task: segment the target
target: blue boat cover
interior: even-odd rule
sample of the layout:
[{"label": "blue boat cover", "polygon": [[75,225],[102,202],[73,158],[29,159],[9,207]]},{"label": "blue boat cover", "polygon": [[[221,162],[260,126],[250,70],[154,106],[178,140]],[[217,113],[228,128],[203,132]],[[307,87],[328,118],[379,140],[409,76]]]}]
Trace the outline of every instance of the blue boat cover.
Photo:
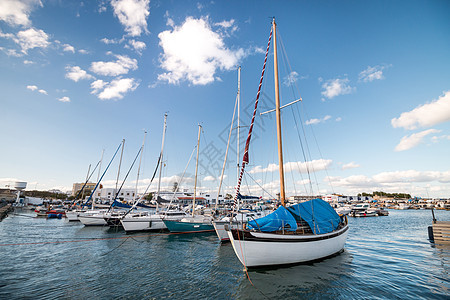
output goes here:
[{"label": "blue boat cover", "polygon": [[271,232],[281,230],[284,226],[284,230],[293,231],[297,230],[297,222],[293,215],[284,207],[280,206],[279,208],[270,214],[264,217],[254,220],[248,222],[248,228],[251,229],[259,230],[263,232]]},{"label": "blue boat cover", "polygon": [[340,218],[336,211],[331,207],[329,203],[321,199],[312,199],[312,200],[301,203],[288,207],[287,209],[291,213],[298,219],[300,218],[307,222],[312,230],[314,234],[323,234],[331,232],[337,229],[340,222]]}]

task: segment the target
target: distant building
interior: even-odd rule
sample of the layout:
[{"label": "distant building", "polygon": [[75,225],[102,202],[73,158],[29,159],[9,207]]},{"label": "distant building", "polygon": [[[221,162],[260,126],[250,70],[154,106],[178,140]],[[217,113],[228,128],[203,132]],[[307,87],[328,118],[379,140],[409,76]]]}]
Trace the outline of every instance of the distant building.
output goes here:
[{"label": "distant building", "polygon": [[[74,183],[73,185],[72,192],[71,196],[76,196],[82,188],[84,185],[84,183]],[[85,187],[83,191],[84,191],[84,195],[89,195],[95,187],[96,185],[96,183],[94,183],[88,182]]]},{"label": "distant building", "polygon": [[372,202],[374,199],[370,196],[347,196],[331,194],[332,195],[326,195],[322,197],[323,200],[329,202]]},{"label": "distant building", "polygon": [[[103,188],[99,190],[96,190],[93,196],[93,197],[96,202],[109,203],[113,201],[118,189],[112,188]],[[135,190],[133,189],[121,189],[117,197],[117,201],[118,200],[126,202],[131,203],[135,201],[137,197],[135,197]]]}]

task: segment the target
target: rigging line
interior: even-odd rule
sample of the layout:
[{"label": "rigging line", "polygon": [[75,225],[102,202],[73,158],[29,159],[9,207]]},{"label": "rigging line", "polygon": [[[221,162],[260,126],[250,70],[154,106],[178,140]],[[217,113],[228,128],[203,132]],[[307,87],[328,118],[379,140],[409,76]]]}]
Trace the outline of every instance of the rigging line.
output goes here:
[{"label": "rigging line", "polygon": [[[320,157],[324,160],[323,156],[317,141],[316,136],[312,127],[311,125],[311,132],[317,147]],[[334,188],[331,182],[330,176],[329,176],[328,172],[328,168],[324,168],[325,172],[326,172],[328,181],[332,191],[334,194]],[[307,114],[306,110],[302,110],[305,112],[306,116]]]},{"label": "rigging line", "polygon": [[242,162],[241,171],[239,175],[238,183],[237,185],[236,192],[233,205],[233,213],[235,212],[237,204],[237,200],[240,189],[240,185],[242,181],[242,177],[244,172],[245,165],[248,164],[249,160],[248,154],[250,141],[255,119],[262,84],[264,77],[265,69],[268,55],[269,51],[270,43],[272,36],[272,29],[271,29],[264,62],[258,90],[256,97],[254,109],[251,124],[249,130],[245,148]]},{"label": "rigging line", "polygon": [[149,184],[148,185],[144,192],[141,196],[133,205],[122,217],[123,218],[135,208],[142,200],[150,187],[156,175],[157,171],[159,167],[162,156],[162,152],[161,152],[155,169],[152,177]]},{"label": "rigging line", "polygon": [[268,196],[272,197],[274,199],[276,198],[268,191],[263,188],[250,174],[246,171],[245,170],[246,175],[250,177],[264,192],[268,194]]},{"label": "rigging line", "polygon": [[[231,137],[232,132],[233,128],[234,120],[237,106],[238,100],[238,94],[236,97],[233,114],[232,121],[230,127],[230,129],[228,139],[223,165],[220,178],[217,196],[215,203],[215,210],[217,210],[217,205],[219,200],[220,192],[222,186],[224,173],[226,167],[227,159]],[[239,130],[239,127],[236,129]]]},{"label": "rigging line", "polygon": [[90,195],[90,197],[88,199],[82,206],[86,206],[89,201],[91,200],[94,193],[109,168],[116,155],[118,151],[121,147],[122,146],[122,142],[121,142],[118,147],[111,160],[100,178],[97,183]]},{"label": "rigging line", "polygon": [[177,187],[173,193],[170,201],[165,212],[165,216],[166,215],[171,206],[173,201],[175,198],[175,196],[179,189],[181,185],[181,183],[184,178],[184,176],[188,167],[197,147],[197,144],[196,144],[191,154],[187,164],[185,168],[178,184]]},{"label": "rigging line", "polygon": [[94,173],[97,167],[99,166],[100,162],[99,160],[98,162],[94,169],[88,177],[86,181],[83,186],[75,197],[73,201],[72,207],[74,206],[77,201],[76,201],[79,196],[80,196],[83,191],[85,187],[89,181],[91,177]]},{"label": "rigging line", "polygon": [[[283,61],[285,65],[286,70],[288,70],[290,75],[291,73],[292,75],[292,68],[289,61],[281,36],[280,37],[280,42],[282,50],[283,56]],[[305,164],[307,168],[308,177],[310,181],[311,196],[313,194],[312,181],[311,181],[309,169],[308,159],[303,150],[303,145],[301,141],[302,141],[300,136],[299,135],[299,140],[302,146],[302,150],[305,161]],[[290,86],[294,97],[297,97],[295,91],[293,83],[295,83],[295,86],[300,99],[301,99],[301,95],[297,84],[297,81],[289,80]],[[307,144],[306,135],[304,132],[306,146],[310,161],[312,160],[308,145]],[[291,111],[296,124],[296,128],[298,129],[298,125],[293,108],[291,108]],[[313,165],[310,166],[313,168],[313,175],[315,179],[317,186],[319,192],[319,190],[318,183],[316,175],[314,171]],[[303,128],[303,123],[301,119],[301,115],[299,112],[299,117],[301,121],[302,126]]]},{"label": "rigging line", "polygon": [[139,155],[142,150],[142,146],[141,146],[136,156],[135,157],[133,162],[126,175],[123,180],[121,185],[115,196],[113,201],[112,202],[112,203],[108,209],[108,211],[110,211],[114,203],[123,187],[124,184],[134,165],[136,161],[139,156]]}]

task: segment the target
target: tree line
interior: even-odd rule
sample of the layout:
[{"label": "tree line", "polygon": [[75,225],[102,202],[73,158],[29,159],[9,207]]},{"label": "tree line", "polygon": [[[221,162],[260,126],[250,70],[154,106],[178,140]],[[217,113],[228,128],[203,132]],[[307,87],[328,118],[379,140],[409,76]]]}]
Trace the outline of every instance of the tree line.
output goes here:
[{"label": "tree line", "polygon": [[362,192],[364,193],[359,193],[358,196],[368,196],[372,197],[377,196],[381,197],[394,198],[400,198],[402,199],[411,198],[411,195],[406,193],[388,193],[381,191],[375,191],[372,193],[368,193]]}]

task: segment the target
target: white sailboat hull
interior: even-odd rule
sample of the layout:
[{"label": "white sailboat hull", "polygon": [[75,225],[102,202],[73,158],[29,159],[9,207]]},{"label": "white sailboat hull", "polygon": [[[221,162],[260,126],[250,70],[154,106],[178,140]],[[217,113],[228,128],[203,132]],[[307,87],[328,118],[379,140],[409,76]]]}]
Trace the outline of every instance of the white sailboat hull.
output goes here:
[{"label": "white sailboat hull", "polygon": [[[238,258],[245,267],[252,267],[291,264],[317,260],[322,259],[340,252],[344,247],[348,232],[348,224],[341,229],[327,234],[313,235],[283,235],[277,234],[256,232],[231,230],[227,231],[229,239]],[[239,231],[242,234],[238,235]]]},{"label": "white sailboat hull", "polygon": [[66,211],[66,216],[69,222],[70,221],[79,221],[78,217],[80,213],[79,211]]},{"label": "white sailboat hull", "polygon": [[93,213],[89,213],[87,212],[85,213],[80,213],[78,217],[78,219],[83,225],[88,226],[102,226],[107,225],[107,223],[104,219],[104,212]]},{"label": "white sailboat hull", "polygon": [[162,230],[167,228],[159,215],[153,215],[149,216],[131,217],[126,217],[120,220],[123,227],[126,232],[141,231],[153,231]]}]

